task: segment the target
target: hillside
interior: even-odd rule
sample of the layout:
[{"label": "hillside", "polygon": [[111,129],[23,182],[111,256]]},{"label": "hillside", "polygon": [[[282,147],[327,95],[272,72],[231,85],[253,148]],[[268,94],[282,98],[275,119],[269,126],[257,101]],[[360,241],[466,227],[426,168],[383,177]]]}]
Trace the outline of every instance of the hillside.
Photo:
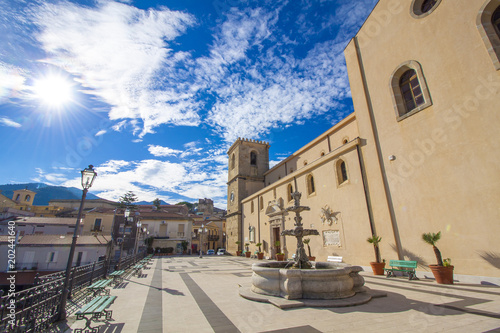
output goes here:
[{"label": "hillside", "polygon": [[[74,187],[53,186],[41,183],[26,183],[24,184],[10,184],[0,185],[0,190],[3,195],[11,199],[12,199],[14,190],[23,189],[27,189],[36,192],[35,198],[33,204],[36,205],[48,205],[50,200],[57,199],[81,199],[82,194],[82,190]],[[99,197],[90,193],[87,194],[87,199],[99,199]]]}]

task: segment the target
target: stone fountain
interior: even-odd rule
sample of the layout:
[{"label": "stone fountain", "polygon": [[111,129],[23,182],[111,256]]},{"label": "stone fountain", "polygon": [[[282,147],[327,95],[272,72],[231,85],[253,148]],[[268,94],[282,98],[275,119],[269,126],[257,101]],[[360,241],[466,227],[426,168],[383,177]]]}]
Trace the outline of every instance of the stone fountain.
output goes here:
[{"label": "stone fountain", "polygon": [[295,213],[295,220],[294,229],[282,231],[282,235],[297,237],[297,248],[294,260],[290,262],[274,261],[254,263],[252,267],[252,284],[250,288],[240,288],[240,295],[248,299],[263,302],[269,302],[281,308],[301,306],[320,306],[324,307],[349,306],[366,303],[373,297],[364,286],[364,279],[358,273],[364,270],[359,266],[353,266],[343,263],[317,262],[313,265],[306,254],[302,240],[304,236],[313,235],[319,235],[317,230],[303,228],[301,212],[310,210],[309,206],[300,206],[300,192],[292,193],[294,200],[294,206],[287,208],[286,211]]}]

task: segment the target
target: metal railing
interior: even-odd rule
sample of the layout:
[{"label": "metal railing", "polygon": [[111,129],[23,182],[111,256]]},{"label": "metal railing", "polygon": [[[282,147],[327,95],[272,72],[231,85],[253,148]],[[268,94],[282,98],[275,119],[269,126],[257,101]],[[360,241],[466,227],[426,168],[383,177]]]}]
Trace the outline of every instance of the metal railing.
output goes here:
[{"label": "metal railing", "polygon": [[[54,323],[58,315],[59,305],[61,304],[62,290],[64,282],[65,271],[63,271],[41,276],[36,275],[33,287],[14,293],[9,292],[5,294],[0,289],[0,332],[44,332]],[[69,298],[78,294],[80,290],[90,285],[97,280],[105,278],[108,273],[114,270],[113,262],[99,261],[86,265],[72,268],[69,287]],[[140,253],[122,258],[121,265],[121,269],[125,270],[129,268],[137,262],[145,257],[146,253]],[[73,307],[73,312],[77,309]]]}]

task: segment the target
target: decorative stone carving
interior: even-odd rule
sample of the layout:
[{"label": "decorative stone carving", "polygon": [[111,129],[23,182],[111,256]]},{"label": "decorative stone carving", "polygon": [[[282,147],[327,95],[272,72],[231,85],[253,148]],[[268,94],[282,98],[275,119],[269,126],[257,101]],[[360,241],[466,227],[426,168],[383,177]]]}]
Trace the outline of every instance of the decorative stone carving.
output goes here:
[{"label": "decorative stone carving", "polygon": [[321,219],[323,224],[328,224],[330,227],[334,222],[337,223],[337,219],[335,215],[336,215],[327,204],[325,207],[321,208]]}]

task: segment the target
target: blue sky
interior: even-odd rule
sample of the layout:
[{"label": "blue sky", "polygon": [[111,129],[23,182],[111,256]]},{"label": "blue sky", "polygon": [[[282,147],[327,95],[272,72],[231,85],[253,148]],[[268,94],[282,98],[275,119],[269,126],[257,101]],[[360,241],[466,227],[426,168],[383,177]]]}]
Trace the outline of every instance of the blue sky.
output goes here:
[{"label": "blue sky", "polygon": [[226,205],[227,149],[239,137],[270,141],[270,159],[272,165],[295,151],[353,111],[343,51],[376,4],[377,0],[325,0],[255,1],[249,0],[77,1],[6,0],[0,8],[0,138],[2,142],[0,184],[34,182],[79,187],[79,171],[92,163],[99,174],[90,192],[113,201],[128,191],[134,191],[141,200],[151,201],[158,197],[170,203],[211,197],[219,208]]}]

